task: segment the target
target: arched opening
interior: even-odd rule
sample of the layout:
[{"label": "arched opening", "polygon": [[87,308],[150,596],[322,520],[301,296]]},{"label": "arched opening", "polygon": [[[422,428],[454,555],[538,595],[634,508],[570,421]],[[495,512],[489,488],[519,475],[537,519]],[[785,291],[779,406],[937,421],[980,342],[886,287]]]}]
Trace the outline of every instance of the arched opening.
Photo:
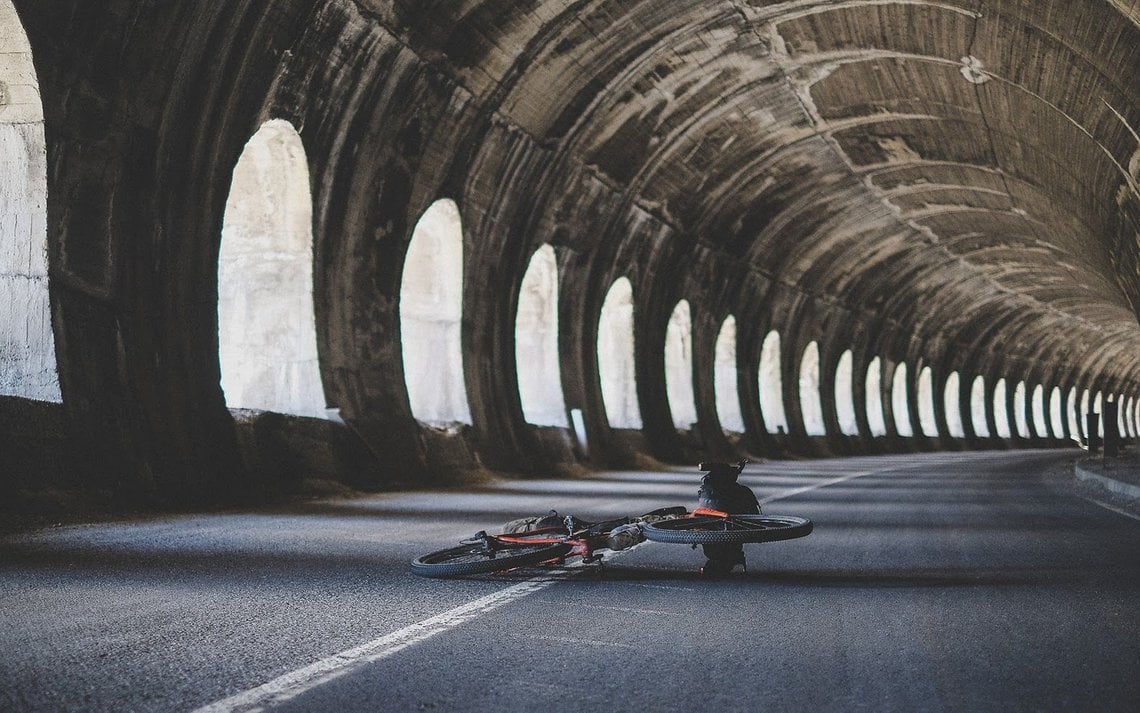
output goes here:
[{"label": "arched opening", "polygon": [[978,375],[972,383],[970,400],[971,412],[971,421],[975,434],[980,438],[989,438],[991,435],[986,415],[985,380],[982,375]]},{"label": "arched opening", "polygon": [[612,428],[640,429],[642,425],[636,387],[634,352],[634,322],[632,285],[627,278],[621,277],[614,282],[607,294],[600,313],[597,342],[598,372],[607,419]]},{"label": "arched opening", "polygon": [[1091,394],[1089,389],[1085,389],[1082,393],[1078,418],[1082,435],[1087,442],[1089,436],[1088,421],[1088,414],[1091,413],[1090,408]]},{"label": "arched opening", "polygon": [[1129,416],[1131,405],[1131,397],[1121,396],[1120,405],[1121,431],[1122,437],[1131,437],[1131,420]]},{"label": "arched opening", "polygon": [[313,258],[312,209],[308,165],[301,138],[289,121],[272,120],[263,124],[247,143],[236,164],[224,216],[218,262],[218,319],[221,384],[228,407],[258,409],[316,417],[327,415],[319,368],[313,298]]},{"label": "arched opening", "polygon": [[462,363],[463,232],[458,206],[451,199],[439,199],[430,206],[416,224],[405,258],[400,296],[401,343],[406,383],[413,415],[420,421],[436,424],[451,423],[471,423]]},{"label": "arched opening", "polygon": [[882,376],[881,359],[876,356],[871,361],[868,367],[865,381],[866,409],[869,429],[873,437],[887,436],[887,430],[882,399]]},{"label": "arched opening", "polygon": [[692,336],[690,304],[685,300],[680,300],[675,307],[667,326],[665,345],[665,370],[666,388],[675,427],[679,430],[689,431],[697,420],[693,382]]},{"label": "arched opening", "polygon": [[780,334],[773,329],[766,337],[762,346],[758,379],[759,383],[760,405],[766,428],[769,433],[787,432],[787,421],[783,402],[782,389],[781,360],[780,353],[781,349]]},{"label": "arched opening", "polygon": [[1077,388],[1075,386],[1070,388],[1067,412],[1070,437],[1074,440],[1080,441],[1083,430],[1079,422],[1079,397]]},{"label": "arched opening", "polygon": [[836,411],[841,433],[847,436],[855,436],[859,435],[853,389],[853,354],[851,350],[847,350],[841,355],[836,369],[835,384]]},{"label": "arched opening", "polygon": [[808,436],[822,436],[826,435],[819,385],[820,379],[819,361],[820,357],[817,343],[812,340],[805,349],[801,360],[799,372],[799,385],[800,405],[805,431]]},{"label": "arched opening", "polygon": [[955,371],[950,374],[945,385],[943,398],[948,435],[953,438],[965,438],[964,425],[962,419],[962,414],[960,394],[960,375]]},{"label": "arched opening", "polygon": [[906,362],[901,362],[896,367],[892,383],[891,400],[897,434],[902,437],[910,437],[914,435],[910,419],[908,390],[907,367]]},{"label": "arched opening", "polygon": [[43,110],[29,43],[11,0],[0,0],[0,54],[4,59],[4,83],[0,84],[0,203],[3,207],[3,219],[0,223],[0,306],[0,394],[44,401],[59,402],[61,398],[49,301],[47,243],[47,163]]},{"label": "arched opening", "polygon": [[918,401],[920,426],[924,436],[935,437],[939,435],[938,431],[933,394],[933,375],[930,367],[924,367],[920,372],[918,382]]},{"label": "arched opening", "polygon": [[1012,435],[1007,404],[1006,382],[1005,378],[1000,378],[995,385],[993,399],[994,419],[998,438],[1009,439]]},{"label": "arched opening", "polygon": [[717,414],[722,429],[728,433],[739,434],[745,432],[745,427],[739,398],[737,363],[737,327],[735,317],[730,314],[722,324],[715,346],[714,383]]},{"label": "arched opening", "polygon": [[1131,438],[1135,437],[1133,416],[1135,401],[1134,397],[1129,396],[1126,401],[1126,405],[1124,411],[1124,417],[1127,436]]},{"label": "arched opening", "polygon": [[1019,381],[1014,390],[1014,418],[1017,430],[1017,435],[1022,438],[1028,438],[1030,434],[1027,421],[1026,400],[1026,385],[1024,381]]},{"label": "arched opening", "polygon": [[534,425],[565,427],[569,426],[562,389],[558,343],[558,272],[556,255],[552,245],[543,245],[533,254],[521,284],[516,317],[515,336],[516,359],[519,393],[524,419]]},{"label": "arched opening", "polygon": [[1037,384],[1033,390],[1031,403],[1033,418],[1033,430],[1038,437],[1047,437],[1048,429],[1046,418],[1044,388],[1041,384]]},{"label": "arched opening", "polygon": [[1064,415],[1062,403],[1063,394],[1060,388],[1055,386],[1051,391],[1050,396],[1050,422],[1054,439],[1062,439],[1064,436]]},{"label": "arched opening", "polygon": [[1092,410],[1097,416],[1097,420],[1099,435],[1103,439],[1105,433],[1104,428],[1103,392],[1098,391],[1095,395],[1093,401]]}]

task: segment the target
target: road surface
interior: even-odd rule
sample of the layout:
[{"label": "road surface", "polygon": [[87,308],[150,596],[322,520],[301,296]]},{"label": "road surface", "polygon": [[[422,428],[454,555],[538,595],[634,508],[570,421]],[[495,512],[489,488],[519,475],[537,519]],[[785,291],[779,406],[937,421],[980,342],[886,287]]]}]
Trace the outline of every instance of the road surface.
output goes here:
[{"label": "road surface", "polygon": [[310,503],[282,511],[196,515],[56,528],[0,539],[0,711],[233,711],[266,708],[283,711],[895,710],[918,711],[1140,710],[1140,521],[1077,496],[1070,486],[1072,451],[937,454],[753,464],[742,478],[763,500],[765,513],[804,515],[815,522],[814,534],[799,540],[746,546],[750,571],[714,581],[700,578],[701,550],[649,542],[612,558],[601,575],[592,570],[534,571],[459,580],[426,580],[409,575],[408,560],[482,529],[553,508],[589,519],[644,512],[663,505],[694,504],[698,473],[685,471],[609,473],[590,479],[511,481],[463,491],[400,493]]}]

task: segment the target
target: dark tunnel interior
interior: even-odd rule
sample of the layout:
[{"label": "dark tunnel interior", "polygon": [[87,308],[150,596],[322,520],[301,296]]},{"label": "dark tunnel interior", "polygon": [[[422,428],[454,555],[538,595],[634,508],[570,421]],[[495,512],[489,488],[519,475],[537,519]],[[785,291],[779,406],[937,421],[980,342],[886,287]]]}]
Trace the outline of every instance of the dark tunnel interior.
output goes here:
[{"label": "dark tunnel interior", "polygon": [[489,471],[524,476],[750,457],[769,458],[1069,446],[1088,439],[1089,412],[1129,438],[1140,432],[1140,8],[1138,0],[468,0],[197,0],[0,0],[0,206],[0,438],[12,508],[71,507],[104,499],[165,506],[253,503],[325,482],[365,489],[464,482]]}]

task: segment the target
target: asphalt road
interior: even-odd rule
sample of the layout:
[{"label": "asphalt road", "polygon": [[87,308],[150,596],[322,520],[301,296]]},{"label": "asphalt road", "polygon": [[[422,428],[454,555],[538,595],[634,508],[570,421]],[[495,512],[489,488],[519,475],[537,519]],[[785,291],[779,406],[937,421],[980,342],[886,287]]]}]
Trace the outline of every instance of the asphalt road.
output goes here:
[{"label": "asphalt road", "polygon": [[1078,497],[1069,485],[1073,452],[943,454],[751,465],[742,481],[766,499],[765,513],[809,516],[816,529],[807,539],[748,546],[749,572],[709,581],[697,574],[704,557],[686,546],[647,543],[612,559],[603,571],[525,572],[459,580],[425,580],[408,574],[408,560],[519,516],[555,509],[590,519],[640,513],[667,504],[694,504],[698,474],[689,471],[613,473],[592,479],[509,482],[463,492],[403,493],[314,503],[283,512],[202,515],[59,528],[0,538],[0,711],[183,711],[272,709],[286,711],[480,710],[493,711],[681,710],[1140,711],[1140,521]]}]

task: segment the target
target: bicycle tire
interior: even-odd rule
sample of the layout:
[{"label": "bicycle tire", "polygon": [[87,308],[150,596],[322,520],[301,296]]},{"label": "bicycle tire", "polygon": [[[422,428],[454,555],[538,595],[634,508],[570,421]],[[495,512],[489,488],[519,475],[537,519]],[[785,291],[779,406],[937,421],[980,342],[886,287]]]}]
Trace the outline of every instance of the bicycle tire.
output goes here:
[{"label": "bicycle tire", "polygon": [[417,558],[411,562],[412,572],[420,576],[432,578],[441,578],[477,574],[484,574],[536,564],[563,556],[571,551],[571,546],[565,543],[510,546],[497,551],[494,557],[487,556],[481,544],[462,545],[430,553]]},{"label": "bicycle tire", "polygon": [[728,518],[710,517],[689,517],[644,524],[643,530],[647,539],[658,542],[680,544],[754,543],[778,541],[798,538],[811,534],[813,524],[805,518],[790,516],[752,515],[732,515]]}]

